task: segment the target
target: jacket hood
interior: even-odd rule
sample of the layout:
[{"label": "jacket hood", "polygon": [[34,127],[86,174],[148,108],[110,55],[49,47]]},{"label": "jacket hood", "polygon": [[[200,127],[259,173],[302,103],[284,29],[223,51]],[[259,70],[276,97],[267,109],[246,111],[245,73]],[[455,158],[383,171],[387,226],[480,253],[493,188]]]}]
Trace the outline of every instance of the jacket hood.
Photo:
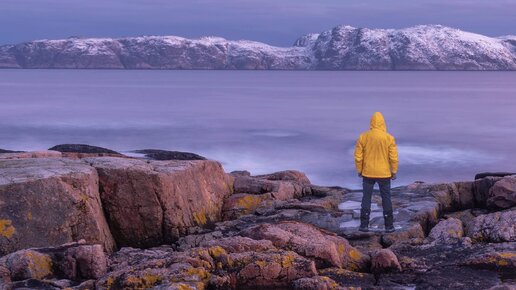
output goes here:
[{"label": "jacket hood", "polygon": [[383,115],[379,112],[375,112],[372,117],[370,123],[370,129],[378,129],[386,132],[386,124]]}]

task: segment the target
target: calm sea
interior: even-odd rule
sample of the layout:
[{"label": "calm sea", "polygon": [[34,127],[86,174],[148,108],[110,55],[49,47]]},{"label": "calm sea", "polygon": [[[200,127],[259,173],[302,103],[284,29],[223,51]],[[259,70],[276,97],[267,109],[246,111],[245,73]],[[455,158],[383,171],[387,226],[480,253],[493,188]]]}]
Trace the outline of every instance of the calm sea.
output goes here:
[{"label": "calm sea", "polygon": [[400,158],[399,178],[393,185],[403,185],[418,180],[430,182],[472,179],[475,173],[485,171],[516,171],[516,72],[292,72],[270,71],[139,71],[117,70],[0,70],[0,149],[41,150],[62,143],[86,143],[123,151],[136,149],[153,148],[194,152],[221,161],[226,171],[246,169],[256,174],[288,169],[304,171],[315,184],[336,185],[359,188],[360,182],[355,173],[352,153],[355,141],[360,132],[368,129],[370,116],[376,111],[382,112],[386,119],[389,132],[397,138]]}]

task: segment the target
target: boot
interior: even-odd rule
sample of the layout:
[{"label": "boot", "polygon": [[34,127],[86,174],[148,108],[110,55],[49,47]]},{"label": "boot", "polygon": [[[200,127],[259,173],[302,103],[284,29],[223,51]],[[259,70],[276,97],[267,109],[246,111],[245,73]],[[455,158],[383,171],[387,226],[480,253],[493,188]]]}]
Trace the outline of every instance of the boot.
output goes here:
[{"label": "boot", "polygon": [[369,212],[361,211],[360,222],[360,224],[359,231],[366,232],[368,232],[369,218],[370,213]]},{"label": "boot", "polygon": [[393,214],[391,213],[386,213],[388,214],[384,214],[385,230],[385,232],[390,233],[394,232],[395,230],[393,223]]}]

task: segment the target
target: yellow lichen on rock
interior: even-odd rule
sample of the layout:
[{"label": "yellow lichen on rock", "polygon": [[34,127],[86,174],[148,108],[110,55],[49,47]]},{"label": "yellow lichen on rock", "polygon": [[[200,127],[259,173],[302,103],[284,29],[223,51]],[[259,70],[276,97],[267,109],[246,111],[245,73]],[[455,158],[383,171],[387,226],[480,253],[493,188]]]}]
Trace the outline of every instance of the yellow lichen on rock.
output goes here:
[{"label": "yellow lichen on rock", "polygon": [[257,208],[261,201],[261,200],[259,197],[250,195],[247,195],[241,198],[237,201],[237,205],[242,208],[244,208],[248,210],[252,210],[256,208]]},{"label": "yellow lichen on rock", "polygon": [[147,289],[151,288],[160,282],[162,279],[159,275],[147,274],[144,275],[140,277],[134,276],[129,276],[126,278],[126,282],[130,285],[131,288],[136,289]]},{"label": "yellow lichen on rock", "polygon": [[355,261],[357,261],[361,259],[362,258],[362,254],[358,251],[355,249],[351,249],[349,253],[349,256]]},{"label": "yellow lichen on rock", "polygon": [[205,225],[207,222],[207,218],[204,212],[202,211],[201,211],[197,213],[193,213],[193,217],[195,221],[198,225]]},{"label": "yellow lichen on rock", "polygon": [[294,252],[288,252],[287,254],[282,257],[282,260],[281,265],[285,268],[290,267],[292,266],[294,261],[295,261],[295,257],[293,253]]},{"label": "yellow lichen on rock", "polygon": [[341,243],[337,246],[337,250],[339,254],[339,255],[343,255],[345,253],[346,249],[345,245],[342,243]]},{"label": "yellow lichen on rock", "polygon": [[210,256],[217,258],[221,256],[222,255],[227,255],[227,252],[222,247],[218,246],[213,246],[208,249]]},{"label": "yellow lichen on rock", "polygon": [[182,283],[181,283],[177,285],[178,289],[181,290],[197,290],[192,287],[192,286]]},{"label": "yellow lichen on rock", "polygon": [[114,278],[110,276],[106,281],[106,287],[108,290],[111,289],[112,286],[114,282]]},{"label": "yellow lichen on rock", "polygon": [[325,285],[330,289],[337,289],[341,286],[340,285],[330,278],[326,276],[321,276],[320,279],[327,284]]},{"label": "yellow lichen on rock", "polygon": [[39,279],[52,275],[52,260],[48,256],[33,252],[30,251],[25,254],[27,258],[28,262],[28,268],[32,274],[32,278]]},{"label": "yellow lichen on rock", "polygon": [[195,268],[193,267],[188,269],[184,272],[186,276],[195,276],[200,280],[206,280],[210,278],[211,276],[211,274],[203,268]]},{"label": "yellow lichen on rock", "polygon": [[12,221],[7,219],[0,219],[0,235],[6,238],[10,238],[15,234],[16,230],[12,225]]},{"label": "yellow lichen on rock", "polygon": [[267,262],[262,260],[259,260],[255,262],[257,266],[258,265],[260,268],[264,268],[267,264]]}]

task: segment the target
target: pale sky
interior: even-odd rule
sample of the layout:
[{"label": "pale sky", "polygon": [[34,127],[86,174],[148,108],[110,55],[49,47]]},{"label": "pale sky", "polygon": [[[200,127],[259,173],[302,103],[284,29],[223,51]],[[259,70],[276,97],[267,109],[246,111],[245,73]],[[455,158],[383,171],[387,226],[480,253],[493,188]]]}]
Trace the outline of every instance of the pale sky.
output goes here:
[{"label": "pale sky", "polygon": [[150,35],[174,35],[193,38],[203,36],[220,36],[229,39],[246,39],[260,41],[279,46],[290,46],[298,37],[310,32],[320,32],[341,24],[358,27],[381,28],[400,28],[423,24],[440,24],[491,36],[516,35],[516,0],[316,0],[121,0],[0,0],[0,44],[15,43],[37,39],[48,39],[65,38],[71,36],[96,37],[112,37]]}]

